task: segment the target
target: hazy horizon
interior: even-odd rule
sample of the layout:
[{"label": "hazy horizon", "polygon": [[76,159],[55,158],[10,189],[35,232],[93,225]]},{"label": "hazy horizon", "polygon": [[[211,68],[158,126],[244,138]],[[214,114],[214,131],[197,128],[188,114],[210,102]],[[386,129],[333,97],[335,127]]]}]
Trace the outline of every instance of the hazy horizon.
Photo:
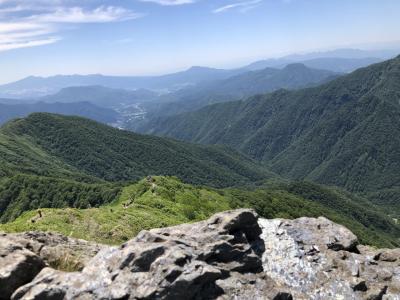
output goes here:
[{"label": "hazy horizon", "polygon": [[180,71],[196,66],[219,68],[233,68],[242,66],[257,60],[280,57],[291,54],[331,50],[340,48],[371,49],[400,48],[400,39],[397,29],[400,25],[397,13],[400,9],[400,2],[392,0],[379,1],[369,0],[344,1],[276,0],[220,0],[212,2],[208,0],[129,0],[108,1],[92,0],[88,1],[66,0],[49,1],[41,0],[26,1],[16,0],[1,0],[0,5],[0,65],[3,71],[0,77],[0,84],[11,82],[30,76],[45,76],[75,74],[96,74],[130,76],[141,76],[158,75]]}]

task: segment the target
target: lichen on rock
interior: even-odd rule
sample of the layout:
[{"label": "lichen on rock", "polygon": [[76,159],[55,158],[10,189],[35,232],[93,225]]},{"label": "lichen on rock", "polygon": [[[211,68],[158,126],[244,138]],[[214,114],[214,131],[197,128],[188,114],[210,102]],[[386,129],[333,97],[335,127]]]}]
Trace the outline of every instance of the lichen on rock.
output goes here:
[{"label": "lichen on rock", "polygon": [[[143,231],[135,238],[118,247],[103,246],[61,238],[64,242],[63,248],[80,251],[86,248],[88,255],[81,271],[67,272],[45,267],[46,259],[39,256],[50,251],[36,251],[36,255],[27,249],[31,243],[20,241],[19,251],[26,251],[20,255],[33,255],[40,263],[37,273],[13,286],[8,293],[12,299],[189,299],[336,299],[400,299],[400,265],[399,250],[384,249],[380,250],[358,245],[357,237],[347,229],[324,218],[302,218],[294,220],[277,219],[273,220],[259,219],[253,210],[241,209],[217,214],[205,221],[166,228]],[[17,237],[8,235],[2,238],[17,244]],[[3,261],[0,265],[0,274],[4,274],[7,264]],[[31,237],[40,236],[45,239],[45,235],[30,233]],[[51,249],[54,244],[41,241]],[[5,251],[1,243],[0,251]]]}]

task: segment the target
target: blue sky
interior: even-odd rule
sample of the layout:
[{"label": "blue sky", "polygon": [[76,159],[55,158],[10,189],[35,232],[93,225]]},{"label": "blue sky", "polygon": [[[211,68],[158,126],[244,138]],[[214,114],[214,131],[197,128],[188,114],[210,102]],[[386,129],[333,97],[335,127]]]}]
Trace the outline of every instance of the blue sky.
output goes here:
[{"label": "blue sky", "polygon": [[87,0],[0,0],[0,83],[12,81],[29,75],[80,74],[98,73],[120,75],[141,75],[158,74],[180,70],[196,65],[219,67],[233,67],[259,59],[299,52],[347,47],[359,47],[400,40],[400,0],[115,0],[111,1]]}]

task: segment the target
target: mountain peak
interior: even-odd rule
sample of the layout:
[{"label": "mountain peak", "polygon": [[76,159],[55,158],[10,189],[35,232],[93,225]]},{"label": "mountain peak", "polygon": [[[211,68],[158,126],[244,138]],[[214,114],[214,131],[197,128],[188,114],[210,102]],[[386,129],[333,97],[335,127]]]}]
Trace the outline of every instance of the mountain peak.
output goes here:
[{"label": "mountain peak", "polygon": [[292,63],[287,65],[286,65],[284,69],[285,70],[308,70],[311,68],[308,68],[305,64],[301,63]]},{"label": "mountain peak", "polygon": [[189,70],[199,70],[200,69],[201,70],[206,69],[210,69],[212,68],[201,66],[193,66],[188,69]]},{"label": "mountain peak", "polygon": [[211,71],[220,70],[218,69],[208,67],[200,66],[194,66],[190,67],[187,71],[188,72],[207,72]]}]

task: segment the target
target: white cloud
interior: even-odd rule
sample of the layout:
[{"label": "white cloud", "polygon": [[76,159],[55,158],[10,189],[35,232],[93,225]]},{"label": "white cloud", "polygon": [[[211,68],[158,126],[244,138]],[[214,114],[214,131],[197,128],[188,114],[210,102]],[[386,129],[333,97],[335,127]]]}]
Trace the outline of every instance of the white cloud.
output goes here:
[{"label": "white cloud", "polygon": [[245,12],[258,6],[263,0],[250,0],[252,1],[248,1],[238,2],[226,5],[213,10],[213,13],[218,14],[216,13],[221,13],[225,12],[229,10],[235,9],[239,9],[240,12]]},{"label": "white cloud", "polygon": [[0,34],[3,33],[9,33],[25,31],[33,30],[42,29],[47,26],[41,24],[17,22],[18,23],[0,23]]},{"label": "white cloud", "polygon": [[134,19],[141,17],[141,14],[136,13],[121,7],[107,6],[101,6],[92,10],[85,10],[80,7],[62,8],[58,8],[53,12],[45,14],[33,15],[27,19],[33,20],[40,23],[102,23],[109,22],[124,21]]},{"label": "white cloud", "polygon": [[12,6],[0,8],[0,14],[4,14],[11,13],[20,12],[25,10],[29,7],[21,5],[16,5],[18,6]]},{"label": "white cloud", "polygon": [[187,4],[191,4],[196,2],[196,0],[139,0],[142,2],[150,2],[165,6],[174,6]]},{"label": "white cloud", "polygon": [[31,31],[15,32],[11,34],[10,33],[6,34],[0,34],[0,44],[5,44],[17,42],[32,38],[39,37],[47,35],[51,33],[49,30],[35,30]]},{"label": "white cloud", "polygon": [[22,41],[10,43],[4,43],[0,42],[0,52],[3,51],[7,51],[22,48],[26,48],[40,46],[51,44],[56,42],[60,39],[56,37],[52,37],[52,38],[39,39]]},{"label": "white cloud", "polygon": [[0,23],[0,51],[5,51],[22,48],[38,46],[45,45],[57,42],[61,38],[51,35],[56,31],[52,26],[45,24],[17,22],[11,23]]},{"label": "white cloud", "polygon": [[84,8],[76,4],[90,1],[66,0],[30,0],[29,2],[24,0],[0,0],[0,51],[5,51],[15,49],[52,44],[62,39],[59,35],[65,27],[63,24],[72,23],[77,24],[117,22],[131,20],[141,17],[142,15],[126,8],[114,6],[101,6],[89,8]]}]

